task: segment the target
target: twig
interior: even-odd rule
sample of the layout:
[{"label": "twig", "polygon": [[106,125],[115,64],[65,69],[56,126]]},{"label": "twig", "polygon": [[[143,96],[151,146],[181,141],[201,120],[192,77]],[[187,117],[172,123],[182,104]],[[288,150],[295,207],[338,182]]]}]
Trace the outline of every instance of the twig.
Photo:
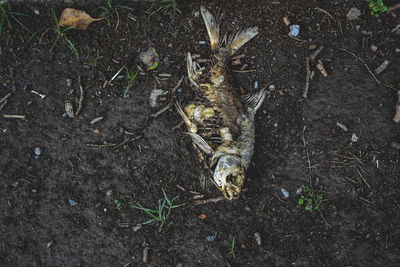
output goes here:
[{"label": "twig", "polygon": [[309,89],[310,77],[310,58],[308,57],[306,57],[306,82],[302,97],[305,98],[307,98]]},{"label": "twig", "polygon": [[328,12],[318,7],[316,7],[315,10],[322,12],[329,16],[333,21],[335,21],[334,17]]},{"label": "twig", "polygon": [[86,144],[86,146],[91,147],[97,147],[101,148],[106,147],[117,146],[117,144],[113,143],[107,143],[103,144]]},{"label": "twig", "polygon": [[[400,8],[400,3],[397,4],[392,6],[388,8],[386,12],[389,13],[395,10],[396,9]],[[400,28],[400,23],[399,26]]]},{"label": "twig", "polygon": [[121,71],[125,68],[126,64],[124,64],[116,73],[116,74],[110,79],[111,80],[106,83],[109,84],[119,75]]},{"label": "twig", "polygon": [[318,60],[318,62],[316,66],[319,71],[321,72],[324,77],[327,77],[328,75],[325,69],[322,61],[320,60]]},{"label": "twig", "polygon": [[195,205],[200,205],[210,203],[215,203],[220,201],[225,200],[225,197],[221,197],[223,196],[215,198],[214,198],[203,200],[197,200],[193,203],[195,203]]},{"label": "twig", "polygon": [[184,75],[183,75],[176,85],[172,90],[172,94],[173,92],[174,94],[179,87],[183,81],[184,77]]},{"label": "twig", "polygon": [[101,116],[99,117],[98,117],[90,121],[90,124],[93,125],[98,122],[102,120],[104,118]]},{"label": "twig", "polygon": [[45,95],[40,93],[34,90],[31,90],[31,93],[38,95],[41,99],[43,99],[47,96]]},{"label": "twig", "polygon": [[393,118],[393,121],[397,123],[399,123],[400,121],[400,91],[397,92],[398,99],[397,103],[395,107],[396,112]]},{"label": "twig", "polygon": [[256,72],[256,70],[254,69],[250,69],[252,70],[232,70],[232,72],[243,73],[252,72]]},{"label": "twig", "polygon": [[147,264],[148,262],[148,258],[149,248],[147,245],[143,250],[143,262]]},{"label": "twig", "polygon": [[118,28],[120,22],[119,13],[116,9],[117,19],[117,23],[114,30],[116,32]]},{"label": "twig", "polygon": [[157,112],[150,115],[150,117],[156,118],[157,117],[163,113],[165,112],[172,107],[172,105],[170,102],[169,104]]},{"label": "twig", "polygon": [[82,108],[83,98],[84,100],[83,88],[81,84],[81,78],[82,77],[78,76],[78,81],[80,89],[80,96],[78,104],[78,108],[75,113],[75,116],[77,116],[80,112]]},{"label": "twig", "polygon": [[0,98],[0,103],[1,103],[11,96],[13,94],[9,93],[8,94],[1,99]]},{"label": "twig", "polygon": [[127,138],[121,143],[115,146],[114,149],[115,149],[129,142],[135,141],[136,140],[142,137],[144,137],[140,135],[138,136],[137,136],[133,138]]},{"label": "twig", "polygon": [[346,132],[348,131],[348,128],[343,124],[339,122],[337,122],[336,125],[340,128]]},{"label": "twig", "polygon": [[172,130],[175,130],[181,127],[184,123],[184,121],[181,121],[181,122],[172,128]]},{"label": "twig", "polygon": [[3,102],[0,107],[0,111],[7,105],[8,101],[6,100],[4,100],[4,104]]},{"label": "twig", "polygon": [[399,29],[400,28],[400,24],[399,23],[396,27],[391,30],[392,33],[396,32],[398,28]]},{"label": "twig", "polygon": [[311,53],[310,57],[311,61],[314,61],[319,54],[321,53],[324,48],[324,47],[322,44],[321,46],[312,53]]},{"label": "twig", "polygon": [[390,63],[390,61],[386,60],[385,60],[375,69],[375,73],[379,75],[382,72],[387,68]]},{"label": "twig", "polygon": [[364,60],[354,53],[350,51],[343,48],[339,48],[339,50],[341,50],[347,53],[352,55],[362,62],[374,79],[378,84],[382,84],[381,83],[373,73],[365,62]]},{"label": "twig", "polygon": [[5,118],[20,119],[24,119],[24,120],[26,119],[25,115],[17,115],[3,114],[4,119]]}]

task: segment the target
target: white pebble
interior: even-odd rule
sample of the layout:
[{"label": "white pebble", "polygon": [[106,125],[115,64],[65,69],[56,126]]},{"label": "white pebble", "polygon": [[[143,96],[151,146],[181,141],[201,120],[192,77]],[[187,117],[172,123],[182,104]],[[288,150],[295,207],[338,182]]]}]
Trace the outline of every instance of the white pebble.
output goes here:
[{"label": "white pebble", "polygon": [[358,138],[355,133],[353,133],[351,139],[352,142],[357,142],[358,140]]},{"label": "white pebble", "polygon": [[285,189],[282,188],[281,191],[285,198],[288,198],[289,196],[289,192]]}]

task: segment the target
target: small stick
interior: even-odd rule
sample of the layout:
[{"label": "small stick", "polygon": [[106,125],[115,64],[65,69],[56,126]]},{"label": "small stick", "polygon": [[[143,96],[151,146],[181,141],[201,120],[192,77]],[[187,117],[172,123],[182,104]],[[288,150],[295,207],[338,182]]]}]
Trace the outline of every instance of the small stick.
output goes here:
[{"label": "small stick", "polygon": [[396,149],[399,150],[400,150],[400,143],[394,142],[392,142],[391,145],[391,147]]},{"label": "small stick", "polygon": [[245,58],[245,54],[242,54],[231,58],[232,61],[243,58],[244,56]]},{"label": "small stick", "polygon": [[335,21],[334,17],[328,12],[318,7],[316,7],[315,10],[322,12],[329,16],[333,21]]},{"label": "small stick", "polygon": [[400,28],[400,24],[399,23],[396,27],[391,30],[392,33],[396,32],[398,28],[399,29]]},{"label": "small stick", "polygon": [[318,49],[313,52],[310,56],[311,61],[314,61],[319,54],[321,53],[324,48],[324,47],[322,44]]},{"label": "small stick", "polygon": [[5,107],[8,102],[7,100],[4,100],[4,104],[3,102],[0,107],[0,111]]},{"label": "small stick", "polygon": [[183,75],[176,85],[172,90],[172,94],[173,92],[174,94],[179,87],[183,81],[184,77],[184,75]]},{"label": "small stick", "polygon": [[204,59],[201,58],[197,59],[198,64],[199,63],[203,63],[212,62],[212,60],[210,59]]},{"label": "small stick", "polygon": [[197,200],[193,203],[195,203],[195,205],[200,205],[210,203],[215,203],[220,201],[225,200],[225,197],[221,197],[223,196],[215,198],[214,198],[203,200]]},{"label": "small stick", "polygon": [[172,107],[172,105],[170,102],[169,104],[157,112],[150,115],[150,117],[156,118],[157,117],[163,113],[165,112]]},{"label": "small stick", "polygon": [[343,124],[339,122],[337,122],[336,125],[340,128],[346,132],[348,131],[348,128]]},{"label": "small stick", "polygon": [[90,121],[90,124],[93,125],[98,122],[102,120],[104,118],[101,116],[99,117],[98,117]]},{"label": "small stick", "polygon": [[394,118],[393,116],[393,121],[397,123],[399,123],[400,121],[400,89],[397,93],[398,97],[398,99],[397,103],[395,107],[396,112]]},{"label": "small stick", "polygon": [[3,114],[3,117],[6,118],[20,119],[24,119],[24,120],[26,119],[25,115],[15,115]]},{"label": "small stick", "polygon": [[307,98],[309,89],[310,77],[310,58],[308,57],[306,57],[306,82],[302,97],[305,98]]},{"label": "small stick", "polygon": [[2,103],[3,101],[7,101],[5,100],[11,96],[13,94],[9,93],[8,94],[1,99],[0,98],[0,103]]},{"label": "small stick", "polygon": [[[388,8],[386,12],[389,13],[395,10],[396,9],[400,8],[400,3],[397,4]],[[400,28],[400,23],[399,26]]]},{"label": "small stick", "polygon": [[124,64],[117,72],[110,80],[109,82],[108,80],[108,84],[109,84],[119,75],[121,71],[125,68],[126,64]]},{"label": "small stick", "polygon": [[159,77],[164,78],[168,78],[172,76],[171,74],[167,73],[162,73],[158,74]]},{"label": "small stick", "polygon": [[323,65],[323,62],[320,60],[318,60],[318,62],[316,66],[319,71],[321,72],[324,77],[327,77],[328,75]]},{"label": "small stick", "polygon": [[254,69],[250,69],[252,70],[232,70],[232,72],[240,73],[255,72],[257,71]]},{"label": "small stick", "polygon": [[184,123],[184,121],[181,121],[181,122],[172,128],[172,130],[175,130],[181,127]]},{"label": "small stick", "polygon": [[47,96],[45,95],[33,90],[31,90],[31,93],[38,95],[41,99],[43,99]]},{"label": "small stick", "polygon": [[111,143],[107,143],[103,144],[86,144],[86,146],[91,147],[97,147],[101,148],[106,147],[117,146],[117,144]]},{"label": "small stick", "polygon": [[148,258],[149,248],[150,247],[146,246],[143,251],[143,262],[147,264],[148,262]]},{"label": "small stick", "polygon": [[82,108],[83,98],[84,100],[83,88],[81,84],[81,78],[82,77],[78,76],[78,81],[80,89],[80,96],[78,104],[78,108],[75,113],[75,116],[77,116],[80,112]]},{"label": "small stick", "polygon": [[387,68],[390,63],[390,61],[386,60],[385,60],[375,69],[375,73],[379,75],[382,72]]},{"label": "small stick", "polygon": [[381,84],[381,83],[373,73],[365,62],[364,60],[354,53],[345,49],[341,48],[338,49],[341,50],[347,53],[352,55],[362,62],[364,63],[364,65],[372,76],[373,76],[374,80],[379,84]]}]

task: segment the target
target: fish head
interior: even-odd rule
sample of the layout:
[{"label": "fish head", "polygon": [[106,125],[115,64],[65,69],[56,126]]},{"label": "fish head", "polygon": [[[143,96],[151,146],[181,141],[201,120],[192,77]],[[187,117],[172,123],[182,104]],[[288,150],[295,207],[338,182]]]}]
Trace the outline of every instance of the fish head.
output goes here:
[{"label": "fish head", "polygon": [[240,158],[233,155],[229,155],[225,154],[219,158],[218,162],[215,168],[213,178],[219,189],[224,195],[228,200],[236,199],[239,197],[245,178],[245,168]]}]

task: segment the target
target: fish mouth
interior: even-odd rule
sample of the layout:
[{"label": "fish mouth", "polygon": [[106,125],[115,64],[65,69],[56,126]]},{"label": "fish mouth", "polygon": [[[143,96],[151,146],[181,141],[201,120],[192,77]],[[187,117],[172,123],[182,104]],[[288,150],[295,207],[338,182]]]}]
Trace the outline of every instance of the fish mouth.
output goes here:
[{"label": "fish mouth", "polygon": [[228,200],[237,199],[240,195],[243,184],[245,179],[244,170],[244,166],[240,158],[236,156],[232,155],[224,155],[219,158],[216,168],[215,167],[213,178],[218,188],[224,195]]}]

